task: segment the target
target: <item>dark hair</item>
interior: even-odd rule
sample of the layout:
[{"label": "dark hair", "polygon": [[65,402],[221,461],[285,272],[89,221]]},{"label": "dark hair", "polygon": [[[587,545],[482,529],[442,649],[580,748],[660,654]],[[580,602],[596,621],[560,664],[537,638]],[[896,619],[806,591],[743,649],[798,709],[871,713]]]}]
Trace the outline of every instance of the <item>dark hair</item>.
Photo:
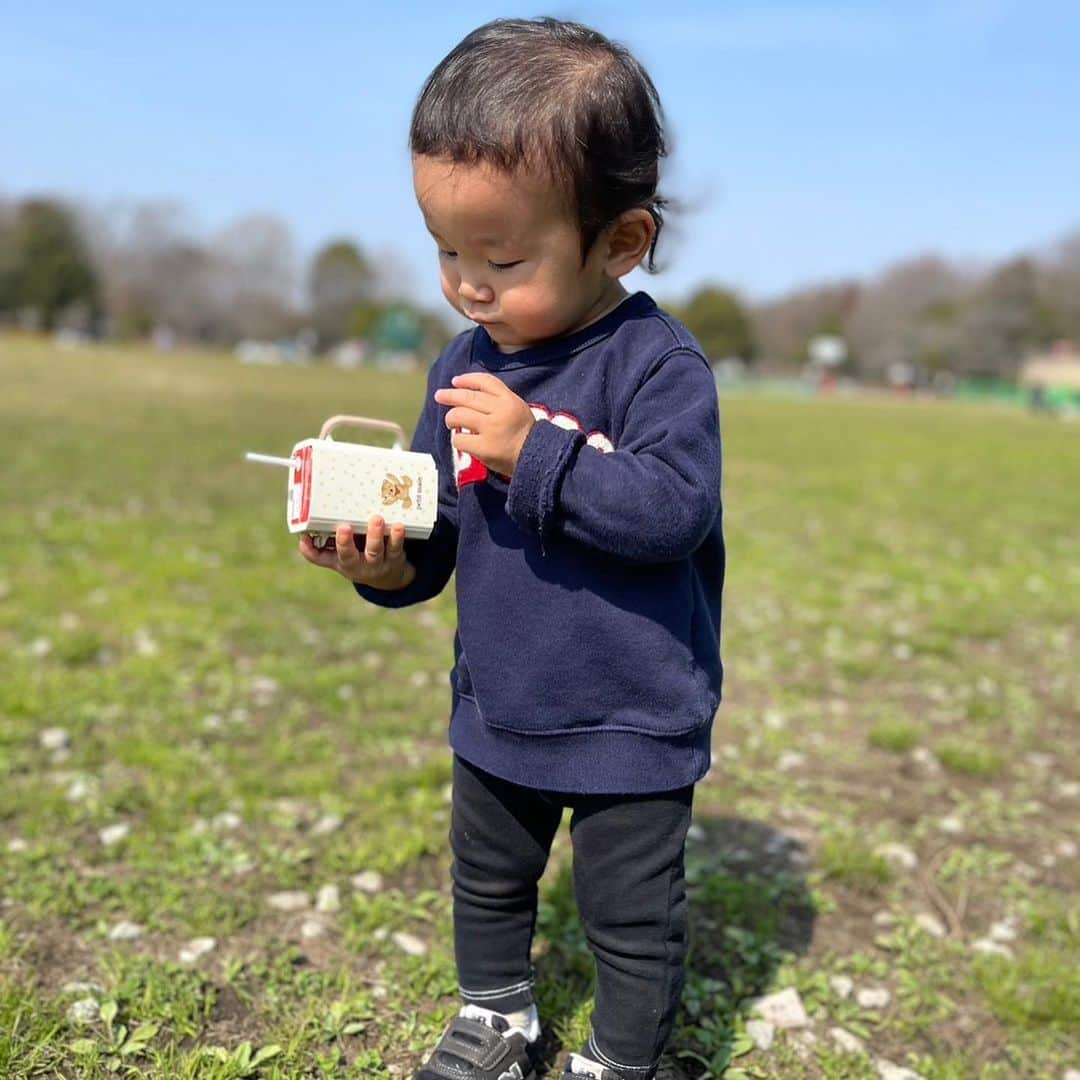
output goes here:
[{"label": "dark hair", "polygon": [[410,150],[417,155],[448,158],[456,163],[487,164],[509,173],[526,166],[545,173],[566,192],[581,229],[585,256],[601,231],[627,209],[644,208],[653,216],[657,231],[649,252],[648,270],[655,270],[654,255],[667,201],[657,195],[659,159],[666,154],[662,111],[657,90],[643,67],[624,47],[577,23],[539,17],[535,19],[496,19],[473,31],[440,62],[424,84],[414,110],[410,130]]}]

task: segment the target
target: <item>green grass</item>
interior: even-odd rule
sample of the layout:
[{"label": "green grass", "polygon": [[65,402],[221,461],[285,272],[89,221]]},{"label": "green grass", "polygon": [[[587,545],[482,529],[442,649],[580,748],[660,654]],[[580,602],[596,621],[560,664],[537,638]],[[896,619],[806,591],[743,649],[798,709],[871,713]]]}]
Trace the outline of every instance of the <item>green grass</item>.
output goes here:
[{"label": "green grass", "polygon": [[917,724],[902,718],[888,718],[877,723],[868,731],[868,741],[871,746],[895,753],[904,753],[918,745],[921,737],[921,730]]},{"label": "green grass", "polygon": [[[231,357],[105,347],[65,353],[28,339],[0,338],[0,475],[9,503],[0,525],[0,1077],[359,1078],[410,1075],[455,1008],[447,845],[449,762],[445,734],[454,619],[452,592],[421,608],[389,613],[363,605],[340,579],[304,564],[283,525],[284,476],[243,462],[245,449],[284,454],[332,413],[354,411],[414,424],[425,376],[239,366]],[[724,401],[726,525],[730,568],[725,600],[726,700],[717,720],[713,771],[696,793],[695,814],[705,833],[688,848],[692,938],[684,1004],[672,1046],[694,1078],[867,1076],[868,1062],[837,1053],[826,1032],[839,1025],[862,1037],[873,1052],[932,1077],[1060,1076],[1080,1055],[1074,1029],[1080,949],[1069,897],[1080,885],[1065,845],[1075,833],[1080,683],[1075,597],[1080,584],[1080,453],[1074,428],[1020,412],[889,399],[792,401],[738,396]],[[587,1033],[594,969],[577,919],[564,836],[544,883],[536,951],[547,1060],[557,1069]],[[785,986],[799,989],[820,1039],[807,1052],[782,1035],[766,1054],[744,1034],[752,998]],[[269,895],[337,885],[341,908],[320,916],[322,935],[304,936],[306,913],[275,910]],[[889,1008],[867,1010],[830,989],[831,974],[892,991]],[[1019,927],[1011,958],[979,955],[970,945],[1006,915]],[[911,846],[919,867],[894,871],[875,851],[886,840]],[[178,950],[199,935],[216,938],[216,949],[191,965]],[[69,733],[67,754],[51,754],[39,734],[54,726]],[[361,870],[385,876],[376,896],[351,887]],[[402,931],[424,942],[424,956],[408,956],[393,940]],[[920,912],[948,922],[943,940],[917,927]],[[109,938],[121,919],[143,926],[134,942]],[[95,999],[96,1019],[69,1018],[73,1001]],[[120,823],[128,835],[106,846],[100,831]]]},{"label": "green grass", "polygon": [[843,884],[859,892],[871,894],[879,893],[882,887],[890,881],[893,875],[886,859],[875,853],[856,833],[832,833],[825,838],[820,855],[820,864],[826,879]]},{"label": "green grass", "polygon": [[993,748],[959,740],[954,740],[937,744],[935,751],[942,764],[953,772],[975,777],[991,777],[1000,774],[1003,770],[1005,763],[1003,755]]}]

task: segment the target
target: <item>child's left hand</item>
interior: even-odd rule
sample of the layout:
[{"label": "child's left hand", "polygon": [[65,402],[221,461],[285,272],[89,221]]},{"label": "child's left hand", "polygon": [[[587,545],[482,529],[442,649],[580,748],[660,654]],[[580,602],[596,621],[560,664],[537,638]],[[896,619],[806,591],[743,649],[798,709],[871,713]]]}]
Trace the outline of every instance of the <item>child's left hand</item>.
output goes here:
[{"label": "child's left hand", "polygon": [[451,441],[455,448],[476,458],[493,471],[507,477],[512,475],[526,439],[536,421],[527,403],[493,375],[478,372],[458,375],[452,379],[453,389],[438,389],[433,397],[438,403],[451,406],[444,420],[452,432]]}]

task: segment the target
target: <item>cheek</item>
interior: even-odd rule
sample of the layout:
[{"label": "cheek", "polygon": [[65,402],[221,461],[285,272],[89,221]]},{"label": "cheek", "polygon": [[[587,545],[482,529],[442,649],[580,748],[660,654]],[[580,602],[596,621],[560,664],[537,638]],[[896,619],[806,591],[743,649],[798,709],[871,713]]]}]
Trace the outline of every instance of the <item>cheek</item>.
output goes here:
[{"label": "cheek", "polygon": [[550,323],[557,322],[561,299],[557,291],[540,284],[536,284],[529,287],[509,290],[500,296],[500,306],[504,315],[524,327],[535,328],[541,334]]},{"label": "cheek", "polygon": [[455,308],[459,308],[460,299],[458,294],[459,282],[456,275],[448,272],[446,268],[441,268],[440,273],[441,288],[445,299]]}]

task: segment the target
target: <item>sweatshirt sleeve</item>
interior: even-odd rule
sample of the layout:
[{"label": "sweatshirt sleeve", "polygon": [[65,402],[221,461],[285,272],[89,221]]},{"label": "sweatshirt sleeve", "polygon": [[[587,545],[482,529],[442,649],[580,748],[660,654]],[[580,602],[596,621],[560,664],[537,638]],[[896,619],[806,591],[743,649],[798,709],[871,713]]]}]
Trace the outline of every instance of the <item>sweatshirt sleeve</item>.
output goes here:
[{"label": "sweatshirt sleeve", "polygon": [[628,407],[617,450],[607,453],[587,444],[584,433],[537,421],[527,438],[508,489],[507,512],[522,530],[540,535],[541,541],[558,536],[628,561],[646,563],[674,561],[687,557],[702,543],[721,510],[721,451],[718,400],[713,375],[702,355],[681,348],[663,357],[639,386]]},{"label": "sweatshirt sleeve", "polygon": [[455,568],[458,536],[457,490],[450,450],[449,433],[440,416],[440,408],[433,398],[434,390],[450,381],[439,374],[445,366],[438,360],[429,373],[426,397],[411,445],[411,450],[431,454],[435,459],[439,475],[439,496],[437,521],[429,539],[405,539],[405,556],[416,569],[416,577],[408,587],[400,590],[383,590],[356,584],[355,589],[362,598],[382,607],[401,608],[433,598],[443,590]]}]

